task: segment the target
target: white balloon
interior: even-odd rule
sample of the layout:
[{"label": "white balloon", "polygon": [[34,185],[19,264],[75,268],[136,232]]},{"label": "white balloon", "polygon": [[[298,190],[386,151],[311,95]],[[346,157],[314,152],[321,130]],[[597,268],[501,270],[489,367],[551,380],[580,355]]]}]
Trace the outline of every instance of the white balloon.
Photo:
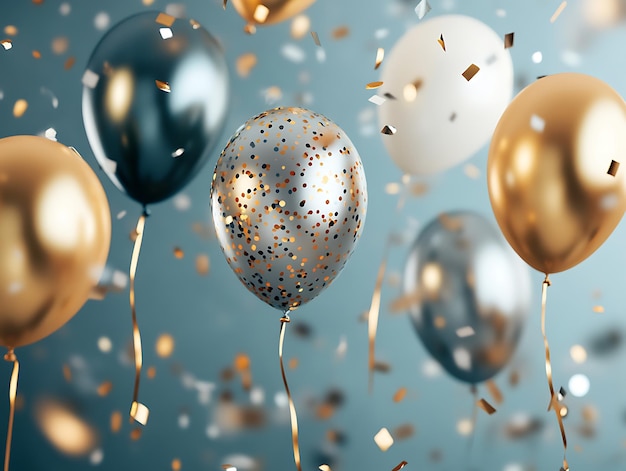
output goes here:
[{"label": "white balloon", "polygon": [[[383,65],[381,94],[389,93],[394,96],[378,107],[380,128],[386,125],[396,128],[395,134],[380,134],[391,158],[404,172],[414,175],[428,175],[443,171],[456,165],[472,156],[489,140],[501,115],[511,100],[513,89],[513,67],[510,55],[501,37],[485,24],[473,18],[460,15],[443,15],[420,23],[405,33],[394,46]],[[469,81],[462,75],[473,63],[479,70]],[[439,41],[442,36],[445,50]]]}]

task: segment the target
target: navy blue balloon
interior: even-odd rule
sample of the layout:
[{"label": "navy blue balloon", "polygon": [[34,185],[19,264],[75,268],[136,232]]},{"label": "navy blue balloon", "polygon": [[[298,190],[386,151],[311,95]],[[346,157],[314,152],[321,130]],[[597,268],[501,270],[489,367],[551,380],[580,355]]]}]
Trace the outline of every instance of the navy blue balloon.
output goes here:
[{"label": "navy blue balloon", "polygon": [[211,151],[220,137],[227,115],[229,96],[228,70],[222,50],[216,39],[194,20],[178,19],[159,12],[145,12],[127,18],[110,29],[101,40],[91,55],[83,79],[83,120],[88,139],[97,161],[115,185],[133,199],[145,205],[167,199],[181,190],[198,172],[209,159]]}]

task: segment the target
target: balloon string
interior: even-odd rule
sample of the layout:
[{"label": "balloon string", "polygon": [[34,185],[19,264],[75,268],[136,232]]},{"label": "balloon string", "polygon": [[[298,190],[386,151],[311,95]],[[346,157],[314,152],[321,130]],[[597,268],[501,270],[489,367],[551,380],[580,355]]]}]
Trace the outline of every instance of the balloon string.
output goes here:
[{"label": "balloon string", "polygon": [[374,289],[368,314],[368,328],[369,350],[368,360],[369,378],[369,392],[371,393],[373,386],[374,375],[376,363],[375,356],[375,346],[380,308],[383,283],[389,254],[390,238],[388,238],[384,248],[382,260],[378,270],[377,276]]},{"label": "balloon string", "polygon": [[129,274],[130,282],[130,290],[129,297],[132,317],[133,333],[133,340],[135,367],[135,378],[133,396],[130,413],[131,418],[144,426],[147,422],[149,414],[149,409],[143,404],[138,401],[139,388],[142,365],[142,347],[140,331],[137,321],[135,301],[135,278],[139,256],[141,248],[145,223],[148,212],[144,210],[137,223],[135,231],[136,237],[132,254]]},{"label": "balloon string", "polygon": [[560,471],[569,471],[569,466],[566,458],[567,440],[561,413],[562,407],[555,394],[553,383],[550,351],[547,337],[545,324],[546,318],[547,289],[551,284],[551,283],[547,274],[542,284],[542,296],[541,319],[541,325],[545,349],[545,361],[546,375],[550,393],[550,403],[548,410],[553,409],[555,413],[560,430],[563,443],[563,448],[564,452],[563,459],[563,465]]},{"label": "balloon string", "polygon": [[280,326],[279,345],[279,360],[282,377],[289,404],[291,424],[292,442],[293,451],[295,464],[298,471],[302,471],[301,464],[299,446],[297,417],[296,410],[290,391],[287,380],[283,363],[283,348],[286,324],[290,322],[290,318],[286,312],[280,320],[281,324]]},{"label": "balloon string", "polygon": [[10,349],[4,356],[5,361],[13,362],[13,368],[10,381],[9,392],[9,398],[10,406],[8,428],[6,442],[4,466],[4,471],[9,471],[10,454],[15,410],[15,406],[18,382],[19,368],[19,363],[13,349]]},{"label": "balloon string", "polygon": [[476,431],[475,433],[476,427],[478,415],[477,416],[478,408],[478,391],[476,385],[472,384],[470,388],[472,395],[473,403],[471,423],[471,430],[469,439],[468,443],[467,460],[467,469],[471,469],[471,456],[473,449],[475,439]]}]

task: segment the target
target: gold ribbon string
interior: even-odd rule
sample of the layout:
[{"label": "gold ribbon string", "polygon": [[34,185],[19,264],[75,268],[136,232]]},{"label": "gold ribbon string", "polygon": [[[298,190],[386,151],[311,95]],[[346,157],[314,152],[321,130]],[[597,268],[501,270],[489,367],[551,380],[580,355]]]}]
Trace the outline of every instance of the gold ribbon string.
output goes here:
[{"label": "gold ribbon string", "polygon": [[9,392],[9,398],[10,406],[8,428],[6,442],[4,466],[4,471],[9,471],[10,454],[15,410],[15,406],[18,382],[19,368],[19,363],[13,349],[11,349],[4,355],[4,361],[13,362],[13,368],[10,381]]},{"label": "gold ribbon string", "polygon": [[286,324],[290,322],[290,318],[286,312],[280,320],[279,351],[279,359],[281,372],[284,385],[288,400],[289,405],[291,422],[292,444],[295,464],[298,471],[302,471],[299,447],[298,431],[298,427],[296,410],[290,391],[287,380],[283,363],[283,348]]},{"label": "gold ribbon string", "polygon": [[382,289],[389,254],[390,238],[388,238],[384,248],[382,261],[379,267],[368,315],[368,328],[369,350],[368,360],[369,378],[369,390],[371,393],[373,386],[374,374],[376,365],[375,352],[375,345],[380,308]]},{"label": "gold ribbon string", "polygon": [[131,418],[144,426],[147,422],[149,414],[149,409],[143,404],[138,401],[139,388],[142,365],[142,347],[140,331],[137,321],[135,299],[135,278],[139,256],[141,248],[145,223],[148,214],[145,209],[137,223],[135,231],[136,237],[132,254],[129,274],[130,282],[129,297],[132,317],[133,333],[133,340],[135,367],[135,378],[133,396],[130,412]]},{"label": "gold ribbon string", "polygon": [[569,471],[569,466],[566,458],[567,440],[561,413],[562,407],[555,394],[553,385],[551,359],[549,345],[547,337],[545,324],[546,318],[547,289],[551,284],[547,273],[542,285],[541,325],[545,349],[545,363],[546,375],[550,393],[550,402],[548,410],[553,409],[555,413],[560,430],[563,443],[563,448],[564,452],[563,459],[563,465],[560,471]]}]

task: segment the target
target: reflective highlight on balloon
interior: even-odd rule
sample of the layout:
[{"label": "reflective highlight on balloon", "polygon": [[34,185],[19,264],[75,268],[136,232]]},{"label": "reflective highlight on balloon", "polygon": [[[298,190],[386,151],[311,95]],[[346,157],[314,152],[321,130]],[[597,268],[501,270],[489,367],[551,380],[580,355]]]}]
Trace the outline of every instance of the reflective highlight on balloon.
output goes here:
[{"label": "reflective highlight on balloon", "polygon": [[515,351],[530,304],[531,296],[528,270],[488,221],[480,215],[469,212],[455,212],[443,214],[428,224],[421,232],[411,248],[405,267],[403,289],[406,296],[415,300],[409,309],[413,324],[420,339],[427,350],[453,377],[468,383],[479,383],[492,377],[507,365]]},{"label": "reflective highlight on balloon", "polygon": [[365,175],[358,152],[346,134],[328,118],[314,112],[299,108],[276,108],[249,119],[232,137],[219,158],[213,178],[211,201],[212,213],[218,239],[230,266],[247,288],[260,299],[281,311],[292,310],[314,298],[336,278],[352,253],[361,234],[366,213],[367,200]]},{"label": "reflective highlight on balloon", "polygon": [[40,340],[64,325],[84,304],[97,283],[106,261],[110,243],[111,225],[108,201],[98,178],[77,152],[59,143],[35,136],[14,136],[0,140],[0,258],[0,344],[9,348],[14,348]]},{"label": "reflective highlight on balloon", "polygon": [[620,221],[626,208],[626,173],[621,165],[626,154],[626,105],[621,97],[607,84],[593,77],[575,73],[565,73],[545,77],[528,86],[512,101],[499,122],[493,137],[488,157],[488,188],[492,207],[501,230],[512,247],[532,267],[547,274],[567,270],[590,256],[608,237]]},{"label": "reflective highlight on balloon", "polygon": [[227,113],[229,91],[227,67],[220,44],[194,20],[177,19],[157,12],[146,12],[129,17],[116,25],[105,35],[93,51],[83,78],[83,121],[91,147],[100,165],[118,188],[143,205],[163,200],[177,193],[193,178],[210,157],[210,153],[221,134]]},{"label": "reflective highlight on balloon", "polygon": [[429,175],[444,171],[469,158],[488,142],[499,118],[511,99],[513,91],[513,67],[510,53],[504,47],[502,38],[488,26],[473,18],[460,15],[442,15],[418,24],[406,32],[392,48],[382,65],[380,96],[391,94],[394,99],[388,99],[378,107],[379,127],[387,126],[396,131],[389,134],[381,133],[381,138],[393,162],[404,172],[413,175]]}]

